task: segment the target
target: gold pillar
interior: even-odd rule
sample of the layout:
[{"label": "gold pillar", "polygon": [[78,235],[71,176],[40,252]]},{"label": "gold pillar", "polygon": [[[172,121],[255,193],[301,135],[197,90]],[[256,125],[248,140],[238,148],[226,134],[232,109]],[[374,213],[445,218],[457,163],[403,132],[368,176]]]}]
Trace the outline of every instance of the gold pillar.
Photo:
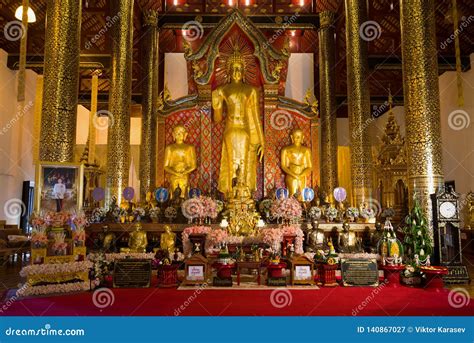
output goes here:
[{"label": "gold pillar", "polygon": [[372,189],[371,152],[369,126],[372,120],[370,110],[370,100],[368,76],[368,62],[367,41],[363,40],[359,33],[361,25],[367,21],[367,5],[366,0],[345,0],[346,22],[347,78],[348,100],[349,126],[351,137],[351,175],[353,187],[353,199],[354,205],[359,206],[363,203],[369,203]]},{"label": "gold pillar", "polygon": [[400,7],[404,93],[404,100],[406,120],[406,132],[409,200],[416,193],[426,214],[431,221],[432,217],[430,195],[436,191],[443,183],[442,158],[440,124],[440,110],[438,76],[437,49],[435,30],[435,21],[434,0],[400,0]]},{"label": "gold pillar", "polygon": [[335,39],[334,35],[335,31],[334,25],[335,17],[335,13],[330,11],[324,11],[319,13],[320,20],[319,39],[319,67],[320,97],[320,117],[321,139],[321,165],[325,169],[320,173],[321,179],[321,190],[332,198],[332,191],[338,186],[337,151],[337,132],[335,84],[336,73],[335,72]]},{"label": "gold pillar", "polygon": [[156,144],[157,124],[159,68],[158,55],[159,51],[158,40],[159,36],[158,27],[158,13],[155,11],[145,11],[143,21],[145,31],[142,43],[142,47],[143,61],[142,65],[143,69],[142,104],[142,128],[140,152],[140,169],[139,173],[140,181],[140,189],[141,199],[145,199],[147,191],[153,191],[156,186],[156,154],[157,148]]},{"label": "gold pillar", "polygon": [[121,202],[123,189],[128,186],[130,145],[130,111],[131,99],[133,40],[133,0],[112,0],[111,3],[112,8],[111,13],[120,13],[120,19],[111,27],[112,43],[112,60],[109,97],[109,121],[107,157],[107,200],[110,200],[112,196],[116,196],[119,203]]},{"label": "gold pillar", "polygon": [[42,106],[42,113],[40,143],[40,159],[44,161],[63,162],[73,162],[76,128],[77,102],[79,65],[81,18],[81,1],[73,0],[47,0],[47,24],[45,34],[44,88]]}]

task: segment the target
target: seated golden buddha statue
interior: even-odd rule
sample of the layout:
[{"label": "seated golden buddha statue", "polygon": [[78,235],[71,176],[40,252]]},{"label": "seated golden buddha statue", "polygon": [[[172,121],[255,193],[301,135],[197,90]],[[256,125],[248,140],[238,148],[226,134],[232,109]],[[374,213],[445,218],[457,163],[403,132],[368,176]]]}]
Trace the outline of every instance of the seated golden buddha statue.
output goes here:
[{"label": "seated golden buddha statue", "polygon": [[128,244],[128,248],[121,248],[119,252],[132,253],[145,253],[148,242],[147,237],[147,233],[142,228],[141,223],[135,223],[135,231],[131,232],[129,236]]},{"label": "seated golden buddha statue", "polygon": [[179,187],[182,191],[180,195],[183,199],[189,190],[189,174],[196,169],[196,156],[195,147],[192,145],[184,143],[187,136],[187,133],[185,127],[181,125],[177,125],[173,129],[172,135],[175,143],[165,147],[164,168],[169,175],[170,187],[171,185],[170,194],[172,198],[175,193],[175,190]]},{"label": "seated golden buddha statue", "polygon": [[161,249],[168,252],[168,256],[171,258],[173,256],[175,249],[176,234],[171,231],[171,227],[169,225],[165,225],[164,230],[165,228],[165,232],[161,234],[160,239],[160,249]]},{"label": "seated golden buddha statue", "polygon": [[303,131],[299,129],[295,129],[291,134],[291,140],[293,144],[282,149],[281,154],[281,168],[286,174],[285,183],[290,195],[299,194],[300,199],[302,191],[307,185],[307,179],[310,175],[312,168],[312,160],[311,151],[308,147],[302,146],[303,140],[304,138]]}]

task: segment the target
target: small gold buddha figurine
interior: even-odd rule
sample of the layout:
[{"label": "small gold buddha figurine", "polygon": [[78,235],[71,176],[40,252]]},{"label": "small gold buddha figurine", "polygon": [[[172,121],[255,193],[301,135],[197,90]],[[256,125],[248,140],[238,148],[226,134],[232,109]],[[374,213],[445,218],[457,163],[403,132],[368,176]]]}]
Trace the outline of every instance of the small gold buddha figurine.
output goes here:
[{"label": "small gold buddha figurine", "polygon": [[165,232],[161,234],[160,241],[160,249],[167,251],[170,258],[173,256],[175,249],[176,234],[171,231],[171,227],[169,225],[165,225],[164,230],[165,228]]},{"label": "small gold buddha figurine", "polygon": [[131,232],[129,237],[128,244],[128,248],[121,248],[120,250],[121,252],[130,253],[145,253],[148,242],[147,237],[147,233],[142,228],[142,227],[141,223],[136,223],[135,226],[135,231]]},{"label": "small gold buddha figurine", "polygon": [[229,200],[230,206],[231,208],[233,204],[241,204],[239,205],[245,204],[251,206],[253,205],[253,201],[251,198],[251,193],[249,188],[245,182],[245,176],[242,171],[241,165],[238,165],[236,172],[236,183],[232,191],[232,195]]},{"label": "small gold buddha figurine", "polygon": [[175,193],[175,190],[179,187],[182,191],[180,195],[183,199],[189,190],[189,174],[196,169],[196,156],[195,147],[192,145],[184,143],[187,136],[187,132],[184,126],[178,125],[173,128],[173,138],[175,143],[167,146],[165,149],[164,164],[164,169],[169,175],[169,179],[171,186],[171,190],[170,194],[172,198]]},{"label": "small gold buddha figurine", "polygon": [[302,146],[304,136],[303,131],[299,129],[295,129],[291,134],[291,140],[293,144],[282,149],[281,154],[281,164],[282,170],[286,173],[285,182],[286,186],[291,196],[298,193],[300,198],[302,191],[307,185],[307,181],[312,169],[312,164],[311,151],[308,147]]}]

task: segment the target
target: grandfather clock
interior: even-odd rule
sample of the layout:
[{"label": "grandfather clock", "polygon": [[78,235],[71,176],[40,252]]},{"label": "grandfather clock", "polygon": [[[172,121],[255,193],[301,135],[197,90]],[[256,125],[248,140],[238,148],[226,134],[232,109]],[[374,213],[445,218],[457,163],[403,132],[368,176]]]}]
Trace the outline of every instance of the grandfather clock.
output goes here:
[{"label": "grandfather clock", "polygon": [[435,248],[434,251],[434,261],[436,265],[447,266],[450,273],[443,278],[446,283],[469,283],[470,279],[467,268],[462,262],[461,236],[460,227],[459,195],[450,186],[448,191],[444,188],[437,193],[431,195],[433,216],[433,227]]}]

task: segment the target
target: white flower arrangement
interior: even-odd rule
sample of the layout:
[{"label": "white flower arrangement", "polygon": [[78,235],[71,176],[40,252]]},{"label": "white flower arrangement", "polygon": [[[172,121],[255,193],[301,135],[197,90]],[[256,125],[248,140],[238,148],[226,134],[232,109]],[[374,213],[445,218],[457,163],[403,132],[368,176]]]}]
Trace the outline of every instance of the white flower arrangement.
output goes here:
[{"label": "white flower arrangement", "polygon": [[31,275],[48,274],[76,273],[89,271],[93,264],[89,261],[81,261],[79,262],[74,262],[55,264],[43,264],[31,265],[23,267],[19,274],[22,277],[27,277]]},{"label": "white flower arrangement", "polygon": [[149,214],[150,218],[158,218],[161,212],[161,209],[158,207],[153,207],[149,209]]},{"label": "white flower arrangement", "polygon": [[359,215],[359,210],[355,207],[349,207],[346,211],[347,218],[348,217],[353,218],[357,218]]},{"label": "white flower arrangement", "polygon": [[338,214],[338,210],[336,208],[332,207],[328,207],[325,212],[325,214],[328,220],[330,221],[334,220],[337,216]]},{"label": "white flower arrangement", "polygon": [[55,284],[36,286],[31,286],[27,284],[23,285],[15,294],[19,297],[23,297],[28,296],[61,293],[80,292],[89,290],[90,287],[88,282],[72,282],[70,283]]},{"label": "white flower arrangement", "polygon": [[308,213],[309,218],[312,220],[318,220],[320,219],[322,215],[322,211],[321,208],[314,206],[312,207],[311,207]]}]

